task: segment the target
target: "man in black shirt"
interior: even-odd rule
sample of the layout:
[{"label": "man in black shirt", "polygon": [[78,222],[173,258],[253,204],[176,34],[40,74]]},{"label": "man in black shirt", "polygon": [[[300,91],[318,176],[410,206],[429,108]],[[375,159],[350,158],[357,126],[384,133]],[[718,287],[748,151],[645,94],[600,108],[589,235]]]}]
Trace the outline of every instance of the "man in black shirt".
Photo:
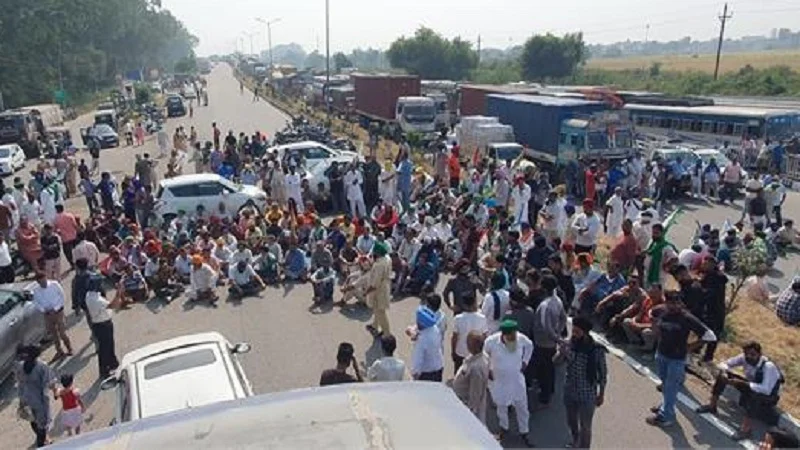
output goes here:
[{"label": "man in black shirt", "polygon": [[[465,260],[461,260],[455,265],[456,276],[450,279],[446,284],[442,294],[443,299],[446,305],[453,311],[454,315],[458,314],[465,310],[465,303],[464,299],[469,296],[474,299],[477,298],[477,293],[483,289],[478,280],[472,272],[469,261]],[[450,298],[452,294],[452,302]]]},{"label": "man in black shirt", "polygon": [[575,295],[575,286],[571,274],[565,273],[563,261],[559,253],[551,254],[548,260],[548,268],[552,271],[558,282],[559,295],[564,305],[565,310],[569,311]]},{"label": "man in black shirt", "polygon": [[49,280],[61,281],[61,260],[62,246],[61,239],[54,232],[53,226],[49,224],[45,224],[42,229],[42,235],[40,238],[40,243],[42,250],[43,269]]},{"label": "man in black shirt", "polygon": [[[713,256],[709,256],[703,261],[702,270],[702,276],[700,283],[703,289],[705,304],[704,314],[702,317],[703,322],[717,335],[721,334],[724,330],[726,315],[726,285],[728,281],[727,276],[720,271],[718,262]],[[713,361],[715,351],[717,347],[717,341],[709,343],[706,347],[703,361],[708,362]]]},{"label": "man in black shirt", "polygon": [[326,169],[325,175],[329,178],[331,199],[332,203],[333,212],[338,213],[345,212],[347,207],[344,189],[343,175],[340,170],[337,162],[335,160],[327,170]]},{"label": "man in black shirt", "polygon": [[366,156],[366,162],[363,167],[363,172],[364,182],[363,187],[365,204],[368,212],[372,211],[372,210],[378,202],[379,177],[381,173],[381,166],[376,160],[374,154]]},{"label": "man in black shirt", "polygon": [[[322,372],[320,380],[320,386],[324,386],[347,383],[359,382],[363,381],[357,362],[354,356],[354,348],[351,343],[343,342],[339,344],[337,355],[337,366],[333,369],[328,369]],[[347,373],[348,366],[352,366],[355,373],[355,377]]]},{"label": "man in black shirt", "polygon": [[659,338],[656,354],[656,359],[658,374],[662,382],[662,392],[663,400],[661,405],[650,410],[655,414],[647,418],[646,422],[651,425],[661,427],[672,426],[675,422],[675,407],[678,393],[685,377],[686,358],[688,351],[688,339],[691,332],[700,337],[701,341],[710,342],[716,341],[716,335],[698,319],[686,310],[681,301],[681,294],[676,291],[666,292],[666,303],[653,308],[651,314],[653,318],[655,334]]},{"label": "man in black shirt", "polygon": [[705,315],[707,300],[700,282],[692,277],[688,268],[684,265],[678,265],[674,270],[673,275],[680,286],[680,291],[684,305],[689,312],[696,317],[703,320]]}]

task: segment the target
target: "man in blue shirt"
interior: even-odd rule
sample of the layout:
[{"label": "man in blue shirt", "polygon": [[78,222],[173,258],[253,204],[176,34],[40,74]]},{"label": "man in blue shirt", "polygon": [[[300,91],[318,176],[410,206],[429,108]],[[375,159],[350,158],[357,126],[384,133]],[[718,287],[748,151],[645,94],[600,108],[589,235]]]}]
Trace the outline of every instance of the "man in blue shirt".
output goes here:
[{"label": "man in blue shirt", "polygon": [[578,298],[580,305],[580,314],[584,316],[589,316],[593,313],[598,302],[610,294],[628,285],[625,278],[619,271],[619,265],[613,262],[609,264],[607,273],[601,276],[594,282],[585,288],[578,294]]},{"label": "man in blue shirt", "polygon": [[398,167],[398,171],[397,188],[401,196],[402,204],[405,210],[408,208],[410,201],[411,188],[413,171],[414,171],[414,165],[407,154],[405,154]]}]

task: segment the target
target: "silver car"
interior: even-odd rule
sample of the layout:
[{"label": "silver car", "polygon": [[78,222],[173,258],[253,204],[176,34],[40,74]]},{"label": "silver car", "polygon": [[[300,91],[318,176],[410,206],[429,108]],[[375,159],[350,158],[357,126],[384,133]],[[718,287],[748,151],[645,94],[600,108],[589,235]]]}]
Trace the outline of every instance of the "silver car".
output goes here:
[{"label": "silver car", "polygon": [[25,289],[31,282],[0,285],[0,384],[11,374],[18,346],[38,343],[44,339],[46,335],[44,316],[33,304],[31,294]]}]

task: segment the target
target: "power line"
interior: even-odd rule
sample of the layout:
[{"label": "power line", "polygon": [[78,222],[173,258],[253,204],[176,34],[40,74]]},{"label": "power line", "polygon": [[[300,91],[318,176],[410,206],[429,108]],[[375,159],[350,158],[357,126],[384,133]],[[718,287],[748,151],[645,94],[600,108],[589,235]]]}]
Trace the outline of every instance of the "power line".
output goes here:
[{"label": "power line", "polygon": [[723,12],[719,19],[721,23],[720,28],[720,32],[716,56],[716,61],[714,75],[714,80],[718,79],[719,68],[722,48],[724,37],[726,22],[733,17],[732,13],[728,15],[728,4],[725,2]]}]

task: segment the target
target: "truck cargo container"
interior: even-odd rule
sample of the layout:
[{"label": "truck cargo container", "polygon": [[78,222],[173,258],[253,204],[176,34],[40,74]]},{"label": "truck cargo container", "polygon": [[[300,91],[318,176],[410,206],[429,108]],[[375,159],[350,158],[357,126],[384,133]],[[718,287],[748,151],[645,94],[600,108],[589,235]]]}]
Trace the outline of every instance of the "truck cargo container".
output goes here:
[{"label": "truck cargo container", "polygon": [[551,163],[562,164],[572,159],[586,157],[620,158],[630,155],[633,151],[633,128],[626,110],[609,110],[608,105],[602,102],[544,96],[522,95],[488,95],[487,100],[488,114],[499,118],[500,122],[513,127],[518,142],[526,147],[526,154],[538,160]]},{"label": "truck cargo container", "polygon": [[540,87],[536,86],[522,85],[488,85],[466,84],[459,86],[458,113],[459,116],[487,115],[492,115],[487,113],[487,95],[494,94],[537,94]]},{"label": "truck cargo container", "polygon": [[384,132],[398,140],[403,136],[413,133],[419,134],[424,142],[435,138],[436,124],[436,109],[435,102],[432,98],[421,96],[421,83],[419,77],[406,75],[374,75],[354,74],[352,78],[355,91],[354,96],[355,112],[360,118],[361,125],[368,128],[373,123],[379,123],[383,128]]},{"label": "truck cargo container", "polygon": [[406,97],[420,96],[421,88],[420,78],[418,76],[381,74],[377,75],[359,74],[354,74],[352,78],[355,91],[355,108],[357,113],[372,120],[379,121],[391,121],[395,120],[397,98]]}]

